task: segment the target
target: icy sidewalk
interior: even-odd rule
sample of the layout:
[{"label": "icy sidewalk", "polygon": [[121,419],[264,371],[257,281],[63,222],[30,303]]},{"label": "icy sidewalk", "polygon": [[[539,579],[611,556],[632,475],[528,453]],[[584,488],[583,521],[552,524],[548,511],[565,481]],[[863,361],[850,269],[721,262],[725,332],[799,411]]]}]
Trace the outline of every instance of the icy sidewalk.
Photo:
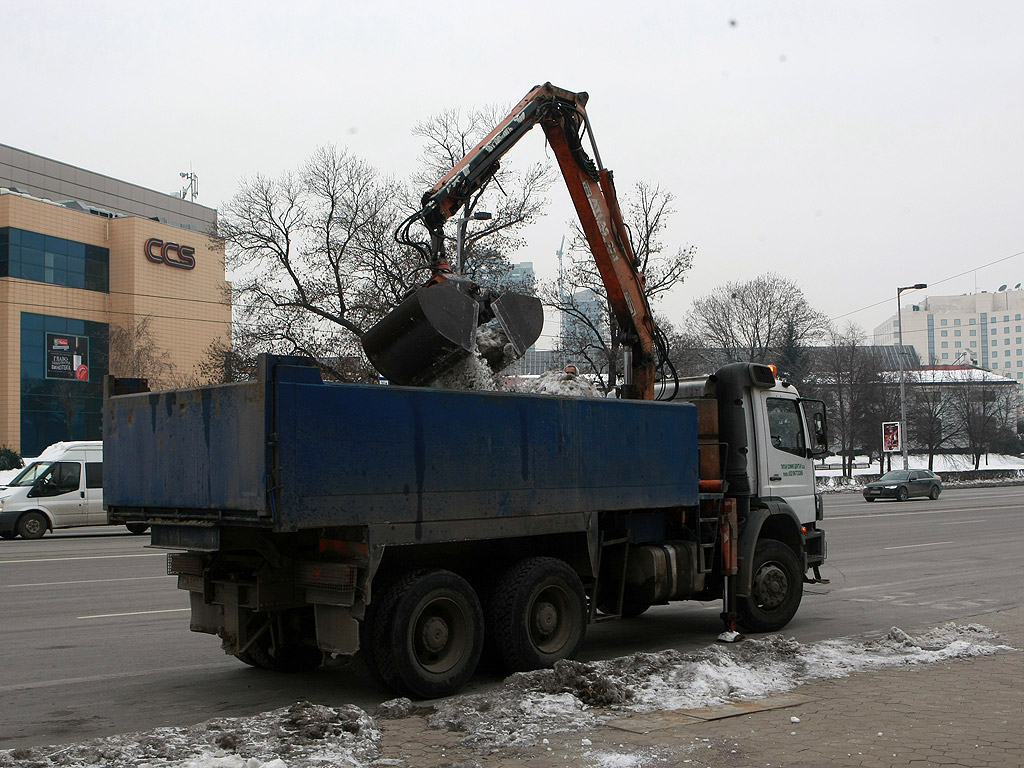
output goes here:
[{"label": "icy sidewalk", "polygon": [[[1008,646],[1024,647],[1023,608],[985,616],[985,623],[953,623],[913,634],[896,629],[877,639],[828,641],[805,646],[781,635],[753,638],[733,646],[716,645],[688,655],[669,651],[591,663],[562,662],[553,670],[514,675],[491,691],[416,705],[402,699],[385,703],[372,718],[354,706],[329,707],[303,702],[251,718],[219,719],[188,728],[164,728],[77,744],[0,752],[0,766],[55,766],[159,768],[291,768],[319,766],[449,768],[570,765],[615,768],[666,765],[734,766],[753,765],[905,765],[904,756],[963,743],[967,727],[977,734],[970,749],[984,752],[989,766],[997,749],[1020,751],[1020,728],[1007,723],[1021,714],[1021,654]],[[1016,742],[999,747],[989,734],[1014,730]]]}]

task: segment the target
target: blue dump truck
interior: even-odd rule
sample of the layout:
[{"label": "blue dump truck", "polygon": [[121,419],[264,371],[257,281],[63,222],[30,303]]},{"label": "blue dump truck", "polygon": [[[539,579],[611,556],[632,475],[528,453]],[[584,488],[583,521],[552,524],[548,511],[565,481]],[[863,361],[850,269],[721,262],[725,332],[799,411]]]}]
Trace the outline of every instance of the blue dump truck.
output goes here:
[{"label": "blue dump truck", "polygon": [[577,653],[589,622],[630,617],[670,600],[722,600],[726,629],[776,630],[787,624],[799,608],[803,584],[825,559],[821,501],[815,492],[812,459],[825,450],[824,411],[760,364],[731,364],[712,376],[673,384],[671,402],[588,399],[509,393],[325,383],[310,359],[264,355],[252,381],[177,390],[133,393],[142,382],[107,378],[104,425],[105,500],[110,523],[151,525],[153,547],[169,549],[167,568],[190,598],[192,631],[218,635],[225,651],[250,665],[284,671],[312,670],[329,654],[362,654],[376,680],[400,693],[425,698],[451,694],[471,677],[486,645],[509,672],[545,667]]}]

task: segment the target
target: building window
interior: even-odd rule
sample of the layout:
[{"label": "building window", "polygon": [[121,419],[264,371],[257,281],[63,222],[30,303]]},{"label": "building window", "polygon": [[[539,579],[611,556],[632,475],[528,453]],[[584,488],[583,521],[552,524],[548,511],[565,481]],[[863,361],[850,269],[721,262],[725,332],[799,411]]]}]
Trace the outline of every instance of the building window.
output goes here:
[{"label": "building window", "polygon": [[994,335],[998,333],[998,329],[994,327],[991,327],[990,329],[990,333]]},{"label": "building window", "polygon": [[962,345],[963,344],[959,341],[956,341],[955,340],[954,345],[956,348],[960,348]]},{"label": "building window", "polygon": [[969,332],[970,337],[971,336],[975,336],[977,335],[977,331],[973,329]]},{"label": "building window", "polygon": [[943,329],[940,333],[941,336],[944,337],[948,336],[948,331],[944,330]]},{"label": "building window", "polygon": [[959,326],[961,324],[961,320],[959,318],[955,318],[957,319],[954,319],[954,324],[955,326]]},{"label": "building window", "polygon": [[6,276],[74,288],[105,292],[109,292],[109,249],[10,227],[0,228],[0,252],[6,258],[0,258],[2,274]]},{"label": "building window", "polygon": [[998,351],[992,351],[991,356],[994,357],[998,357]]},{"label": "building window", "polygon": [[1004,339],[1004,346],[1007,345],[1009,345],[1010,341],[1010,337],[1009,339],[1008,337]]},{"label": "building window", "polygon": [[947,353],[942,353],[942,356],[941,354],[942,359],[947,359],[949,358],[949,354]]},{"label": "building window", "polygon": [[946,326],[948,324],[948,320],[946,319],[941,319],[940,321],[940,325],[942,326]]},{"label": "building window", "polygon": [[954,336],[958,337],[962,335],[961,331],[959,330],[955,330],[954,332]]},{"label": "building window", "polygon": [[971,325],[975,325],[976,323],[976,318],[973,318],[973,317],[969,319],[969,324]]},{"label": "building window", "polygon": [[1009,322],[1010,318],[1009,319],[1009,315],[1004,315],[1004,322]]},{"label": "building window", "polygon": [[942,341],[941,343],[941,347],[944,348],[948,348],[948,341]]}]

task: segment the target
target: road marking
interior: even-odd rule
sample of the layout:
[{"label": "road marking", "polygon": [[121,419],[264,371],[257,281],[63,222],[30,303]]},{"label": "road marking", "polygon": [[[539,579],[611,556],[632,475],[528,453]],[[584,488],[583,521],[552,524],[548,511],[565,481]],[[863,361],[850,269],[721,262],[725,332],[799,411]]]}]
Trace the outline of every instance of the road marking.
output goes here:
[{"label": "road marking", "polygon": [[183,612],[190,611],[190,608],[182,608],[178,609],[168,609],[130,612],[104,614],[80,616],[77,619],[92,619],[129,616]]},{"label": "road marking", "polygon": [[952,541],[946,541],[942,542],[937,542],[908,545],[889,547],[883,548],[886,550],[896,550],[900,549],[924,547],[951,544],[956,543]]},{"label": "road marking", "polygon": [[107,579],[78,580],[74,581],[47,582],[37,583],[15,584],[6,585],[0,583],[0,589],[5,588],[15,588],[36,587],[66,585],[116,582],[142,580],[163,579],[173,578],[170,576],[152,576],[148,577],[131,577]]},{"label": "road marking", "polygon": [[[835,520],[858,520],[865,521],[885,517],[917,515],[930,515],[958,513],[960,509],[943,509],[941,510],[931,510],[896,512],[890,512],[866,511],[861,514],[831,516],[826,514],[823,523]],[[997,511],[1004,512],[1016,510],[1016,505],[1003,505],[999,506],[990,506],[972,507],[967,511]]]},{"label": "road marking", "polygon": [[59,562],[81,560],[110,559],[138,558],[149,557],[162,557],[166,558],[167,553],[145,553],[143,554],[113,555],[95,556],[85,556],[50,558],[23,559],[9,560],[0,560],[0,564],[36,563],[43,562]]},{"label": "road marking", "polygon": [[178,666],[150,669],[142,671],[117,673],[102,675],[97,675],[27,683],[13,684],[0,686],[0,693],[56,687],[61,687],[72,684],[94,683],[115,680],[145,677],[162,674],[222,668],[230,665],[238,668],[235,659],[218,663],[207,663],[196,665]]},{"label": "road marking", "polygon": [[988,519],[976,519],[972,520],[968,520],[948,522],[939,523],[939,525],[952,525],[971,524],[975,523],[984,522]]}]

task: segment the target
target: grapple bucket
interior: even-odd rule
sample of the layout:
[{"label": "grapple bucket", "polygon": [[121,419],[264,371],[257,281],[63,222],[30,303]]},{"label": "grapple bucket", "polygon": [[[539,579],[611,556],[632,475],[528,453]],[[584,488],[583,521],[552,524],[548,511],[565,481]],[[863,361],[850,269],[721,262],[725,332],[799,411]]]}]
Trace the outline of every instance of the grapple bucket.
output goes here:
[{"label": "grapple bucket", "polygon": [[[523,355],[539,336],[543,326],[543,307],[537,298],[507,292],[494,299],[477,301],[449,280],[419,289],[363,335],[362,344],[370,360],[379,372],[395,384],[412,385],[427,384],[453,368],[469,354],[481,351],[491,368],[497,371]],[[477,345],[477,325],[487,321],[494,316],[504,336],[495,350],[480,350]]]},{"label": "grapple bucket", "polygon": [[374,367],[389,380],[397,384],[408,385],[425,384],[435,379],[473,351],[479,310],[479,304],[447,281],[417,290],[363,335],[361,340],[365,351]]},{"label": "grapple bucket", "polygon": [[491,309],[515,350],[517,357],[522,357],[530,346],[534,344],[541,334],[544,319],[542,304],[538,298],[515,293],[505,293],[490,302]]}]

